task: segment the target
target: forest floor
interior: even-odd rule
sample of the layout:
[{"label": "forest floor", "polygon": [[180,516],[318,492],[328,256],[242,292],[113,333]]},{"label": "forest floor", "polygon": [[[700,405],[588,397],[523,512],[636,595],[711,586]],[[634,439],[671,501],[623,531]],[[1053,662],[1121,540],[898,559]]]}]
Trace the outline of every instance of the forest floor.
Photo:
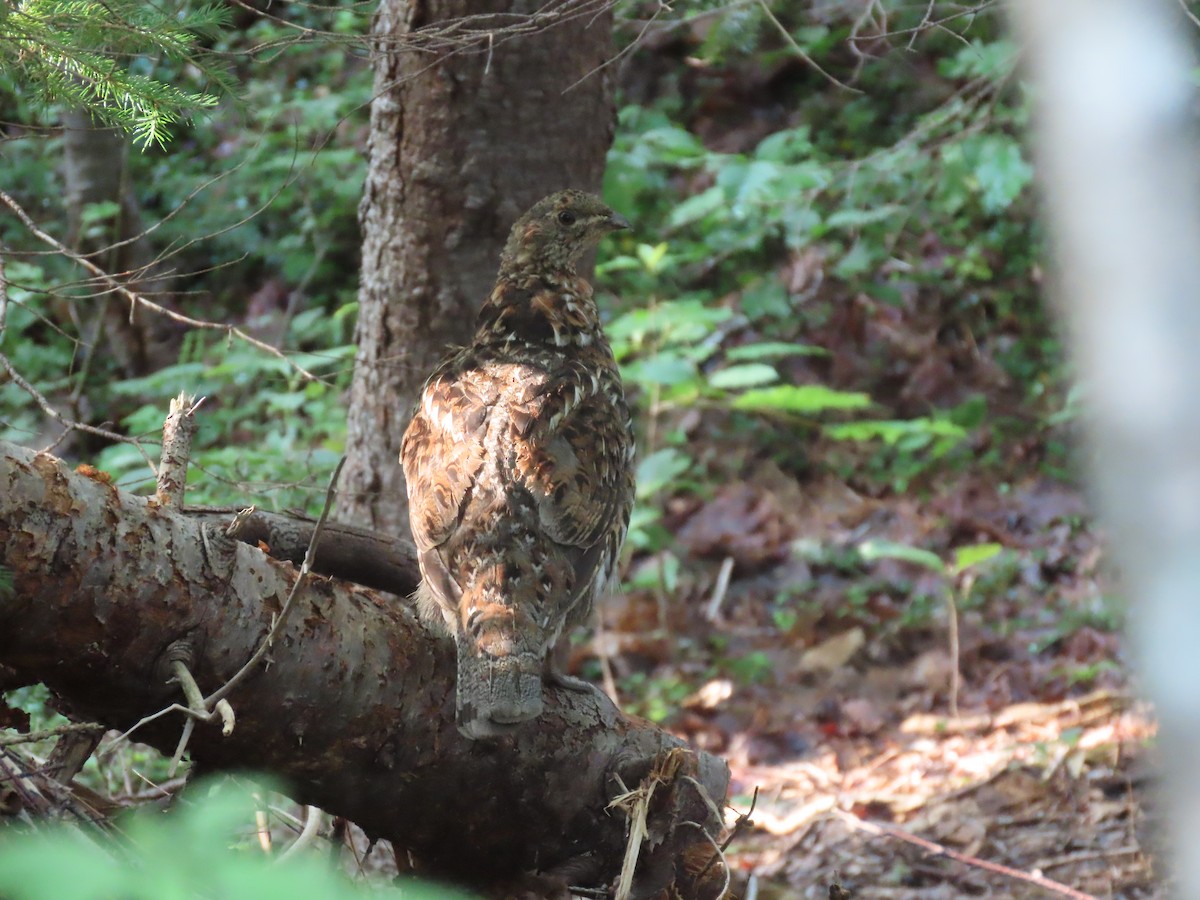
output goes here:
[{"label": "forest floor", "polygon": [[[992,411],[964,459],[932,465],[901,487],[869,474],[880,451],[797,434],[804,461],[789,472],[786,450],[765,461],[760,444],[738,450],[726,422],[697,434],[724,434],[727,480],[664,504],[669,551],[637,561],[629,581],[644,586],[606,604],[595,640],[578,648],[577,664],[599,660],[610,692],[630,711],[649,716],[696,745],[728,759],[732,774],[730,822],[747,813],[728,849],[734,895],[744,898],[1160,897],[1166,890],[1150,849],[1156,724],[1148,704],[1139,699],[1122,634],[1125,599],[1065,447],[1073,445],[1072,426],[1044,411],[1034,413],[1021,385],[996,380],[986,347],[972,349],[973,362],[938,365],[936,343],[936,351],[901,374],[942,408],[975,389]],[[839,388],[878,391],[878,383],[847,368]],[[860,360],[887,358],[866,330],[854,354]],[[933,335],[938,319],[918,315],[907,325]],[[818,342],[836,358],[844,352],[832,332]],[[668,573],[667,552],[680,560],[677,573]]]},{"label": "forest floor", "polygon": [[[751,814],[728,848],[735,894],[744,898],[827,897],[838,884],[858,898],[1049,897],[1161,897],[1146,836],[1146,798],[1155,726],[1150,710],[1136,698],[1102,585],[1100,541],[1082,522],[1083,502],[1077,490],[1040,477],[1001,491],[965,476],[918,502],[907,496],[883,501],[862,497],[835,481],[782,498],[777,484],[743,482],[718,492],[707,526],[685,527],[680,535],[701,540],[701,527],[726,528],[725,543],[792,535],[793,547],[818,533],[824,546],[849,545],[866,533],[887,535],[946,555],[965,540],[997,541],[1009,549],[969,585],[892,560],[877,564],[865,592],[831,563],[789,560],[764,573],[733,577],[714,602],[721,565],[691,586],[692,603],[672,603],[666,628],[647,627],[663,612],[652,592],[628,596],[599,637],[617,653],[611,663],[663,654],[642,685],[689,680],[688,671],[706,674],[663,723],[695,744],[724,756],[732,767],[732,810]],[[920,598],[944,598],[947,587],[957,591],[959,671],[956,716],[951,710],[949,615],[943,602],[921,606]],[[802,605],[779,606],[788,581],[807,586]]]}]

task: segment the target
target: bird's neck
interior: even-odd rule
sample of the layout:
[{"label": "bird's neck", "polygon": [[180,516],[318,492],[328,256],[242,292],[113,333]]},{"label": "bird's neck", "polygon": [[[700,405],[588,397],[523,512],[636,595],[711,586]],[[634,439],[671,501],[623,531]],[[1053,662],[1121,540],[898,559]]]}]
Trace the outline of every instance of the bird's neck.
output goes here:
[{"label": "bird's neck", "polygon": [[602,338],[599,316],[590,284],[571,269],[533,274],[507,273],[502,269],[494,289],[480,311],[475,343],[492,345],[517,343],[561,347],[589,346]]}]

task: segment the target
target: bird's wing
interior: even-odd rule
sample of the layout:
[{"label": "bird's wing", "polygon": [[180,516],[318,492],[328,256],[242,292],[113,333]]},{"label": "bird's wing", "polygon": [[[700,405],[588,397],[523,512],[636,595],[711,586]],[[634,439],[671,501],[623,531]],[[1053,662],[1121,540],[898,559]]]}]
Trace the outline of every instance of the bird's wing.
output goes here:
[{"label": "bird's wing", "polygon": [[456,605],[462,589],[452,578],[438,549],[453,533],[458,524],[462,507],[469,497],[483,463],[483,441],[491,406],[486,384],[481,382],[465,353],[461,353],[438,368],[426,383],[419,406],[404,436],[400,456],[407,485],[410,525],[424,576],[443,606]]},{"label": "bird's wing", "polygon": [[521,430],[515,471],[535,500],[543,533],[563,547],[575,570],[575,598],[593,581],[600,567],[610,568],[625,534],[633,498],[631,462],[633,447],[630,418],[616,371],[602,362],[598,365],[570,364],[543,386],[529,408],[528,420],[513,416],[514,428]]}]

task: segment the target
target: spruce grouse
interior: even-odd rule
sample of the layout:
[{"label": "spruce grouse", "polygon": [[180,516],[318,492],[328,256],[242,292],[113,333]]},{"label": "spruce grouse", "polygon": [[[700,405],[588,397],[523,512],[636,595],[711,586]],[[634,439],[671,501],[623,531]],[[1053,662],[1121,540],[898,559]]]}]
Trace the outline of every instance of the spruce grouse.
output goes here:
[{"label": "spruce grouse", "polygon": [[481,310],[472,344],[443,360],[425,384],[418,407],[404,437],[400,458],[407,482],[411,524],[423,578],[416,597],[423,617],[448,629],[457,646],[456,722],[460,731],[472,740],[507,733],[543,712],[543,677],[570,688],[583,684],[556,673],[550,660],[562,632],[583,621],[615,572],[634,498],[632,423],[616,363],[600,322],[590,283],[576,272],[581,256],[607,234],[630,225],[593,195],[568,189],[541,200],[516,222],[504,248],[496,284]]}]

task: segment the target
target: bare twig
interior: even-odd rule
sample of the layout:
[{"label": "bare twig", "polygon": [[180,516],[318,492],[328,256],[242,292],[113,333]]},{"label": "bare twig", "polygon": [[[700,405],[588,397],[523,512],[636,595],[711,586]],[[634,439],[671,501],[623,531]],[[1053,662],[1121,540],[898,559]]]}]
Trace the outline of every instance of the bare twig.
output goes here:
[{"label": "bare twig", "polygon": [[102,725],[90,723],[72,723],[52,728],[31,732],[26,734],[0,735],[0,747],[10,746],[47,740],[69,734],[84,733],[103,733],[107,729]]},{"label": "bare twig", "polygon": [[262,659],[277,637],[301,587],[307,579],[316,558],[316,549],[336,493],[336,485],[346,459],[342,456],[332,473],[326,495],[324,506],[315,526],[302,566],[287,598],[266,636],[250,659],[222,686],[205,698],[205,706],[213,704],[225,697],[249,675]]},{"label": "bare twig", "polygon": [[891,825],[866,821],[844,810],[834,810],[835,814],[843,821],[858,830],[874,835],[895,838],[921,848],[932,854],[943,856],[972,867],[977,868],[1040,887],[1044,889],[1075,900],[1098,900],[1095,896],[1082,892],[1035,872],[1027,872],[959,852]]},{"label": "bare twig", "polygon": [[133,438],[101,428],[68,419],[50,404],[47,398],[21,376],[5,355],[0,352],[0,366],[20,389],[27,393],[47,416],[62,425],[67,431],[76,430],[94,434],[111,441],[132,444],[145,460],[157,478],[157,468],[137,438]]},{"label": "bare twig", "polygon": [[950,583],[945,586],[945,599],[947,608],[949,653],[950,659],[949,699],[949,710],[951,718],[957,719],[959,715],[958,702],[959,698],[961,677],[960,668],[960,650],[957,595],[954,584]]},{"label": "bare twig", "polygon": [[704,826],[698,823],[690,821],[683,821],[679,825],[692,827],[698,829],[713,848],[714,854],[705,868],[695,880],[698,885],[710,869],[719,860],[724,873],[724,879],[722,888],[715,900],[723,900],[728,894],[731,882],[731,869],[725,857],[723,846],[718,844]]},{"label": "bare twig", "polygon": [[768,19],[793,50],[803,61],[837,87],[850,92],[858,94],[864,93],[860,90],[842,82],[821,67],[799,44],[770,8],[767,0],[758,0],[760,8]]},{"label": "bare twig", "polygon": [[281,862],[299,853],[313,841],[319,835],[324,819],[324,812],[316,806],[306,806],[306,816],[302,830],[296,840],[277,859]]},{"label": "bare twig", "polygon": [[626,791],[609,802],[608,808],[620,808],[625,812],[629,822],[626,843],[626,849],[619,878],[613,893],[614,900],[629,900],[632,891],[633,879],[643,842],[649,838],[648,818],[651,800],[658,785],[672,783],[677,777],[684,755],[677,747],[662,756],[651,771],[642,781],[638,788]]},{"label": "bare twig", "polygon": [[8,292],[8,283],[5,271],[5,261],[3,253],[3,247],[0,247],[0,339],[2,339],[6,328],[6,321],[9,297]]},{"label": "bare twig", "polygon": [[930,27],[935,10],[937,0],[929,0],[928,6],[920,24],[913,31],[907,46],[907,50],[912,50],[918,37],[926,28]]},{"label": "bare twig", "polygon": [[732,557],[726,555],[720,567],[711,598],[705,610],[705,619],[710,622],[716,622],[719,618],[721,606],[727,593],[734,566],[734,561]]},{"label": "bare twig", "polygon": [[135,732],[145,725],[174,712],[179,712],[187,716],[200,718],[204,721],[208,721],[210,717],[209,713],[198,714],[188,707],[177,703],[173,703],[168,706],[152,714],[145,716],[120,735],[102,752],[101,756],[106,756],[112,753],[127,739]]},{"label": "bare twig", "polygon": [[[173,712],[179,712],[189,717],[175,754],[180,758],[190,736],[192,719],[208,723],[218,716],[223,720],[223,734],[232,733],[234,722],[234,711],[225,697],[251,673],[274,642],[301,587],[306,580],[315,559],[321,532],[332,505],[337,480],[345,460],[344,456],[336,466],[330,480],[324,507],[314,529],[304,561],[286,600],[278,615],[274,617],[268,633],[247,662],[223,685],[207,697],[190,696],[188,682],[195,683],[185,665],[183,678],[171,665],[189,701],[187,706],[175,703],[141,719],[117,738],[105,753],[110,753],[122,742],[143,726]],[[198,685],[194,694],[199,695]]]},{"label": "bare twig", "polygon": [[638,47],[649,30],[665,9],[669,11],[670,7],[662,0],[660,0],[650,19],[646,21],[637,35],[632,41],[613,56],[594,67],[562,91],[563,95],[568,93],[591,77],[608,67],[616,63]]},{"label": "bare twig", "polygon": [[306,379],[319,382],[319,377],[297,364],[284,353],[267,343],[255,338],[236,326],[193,318],[171,310],[146,298],[143,294],[130,290],[114,276],[105,271],[81,254],[71,249],[37,226],[25,210],[7,193],[0,189],[0,200],[13,211],[31,233],[65,257],[74,261],[131,302],[185,325],[200,329],[220,331],[280,359]]},{"label": "bare twig", "polygon": [[945,28],[947,23],[963,18],[974,18],[996,5],[997,0],[985,0],[976,6],[959,10],[949,14],[938,20],[928,21],[923,20],[919,25],[909,28],[905,28],[883,33],[879,37],[894,37],[916,33],[926,30],[935,29],[950,30]]},{"label": "bare twig", "polygon": [[1180,6],[1186,16],[1196,27],[1200,28],[1200,19],[1188,7],[1186,0],[1178,0]]}]

